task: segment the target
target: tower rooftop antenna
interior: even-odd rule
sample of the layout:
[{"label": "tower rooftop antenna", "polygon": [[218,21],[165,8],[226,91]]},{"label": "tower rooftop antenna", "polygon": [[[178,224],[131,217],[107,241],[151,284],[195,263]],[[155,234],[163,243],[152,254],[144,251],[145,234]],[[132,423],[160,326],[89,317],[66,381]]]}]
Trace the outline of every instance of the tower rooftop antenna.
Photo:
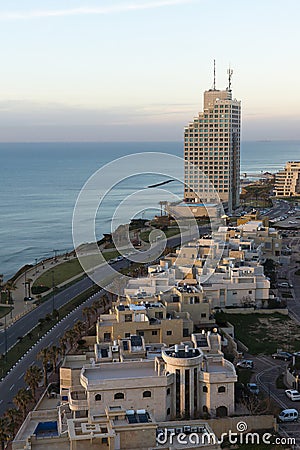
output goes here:
[{"label": "tower rooftop antenna", "polygon": [[214,73],[213,86],[213,90],[216,90],[216,63],[214,58]]},{"label": "tower rooftop antenna", "polygon": [[228,79],[228,91],[231,91],[231,81],[233,73],[233,71],[230,67],[230,65],[228,71],[227,69]]}]

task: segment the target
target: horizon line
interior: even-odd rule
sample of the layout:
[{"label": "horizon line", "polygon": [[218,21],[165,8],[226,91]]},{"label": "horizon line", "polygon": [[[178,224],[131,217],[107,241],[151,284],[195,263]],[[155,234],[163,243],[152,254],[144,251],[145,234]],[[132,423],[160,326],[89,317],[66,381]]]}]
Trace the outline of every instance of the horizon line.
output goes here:
[{"label": "horizon line", "polygon": [[[75,143],[82,144],[112,144],[133,143],[179,143],[183,144],[183,140],[121,140],[116,141],[100,140],[72,140],[68,141],[62,140],[43,140],[39,141],[0,141],[0,145],[5,144],[77,144]],[[240,142],[266,142],[264,143],[271,142],[300,142],[300,138],[298,139],[285,139],[279,138],[281,139],[244,139]]]}]

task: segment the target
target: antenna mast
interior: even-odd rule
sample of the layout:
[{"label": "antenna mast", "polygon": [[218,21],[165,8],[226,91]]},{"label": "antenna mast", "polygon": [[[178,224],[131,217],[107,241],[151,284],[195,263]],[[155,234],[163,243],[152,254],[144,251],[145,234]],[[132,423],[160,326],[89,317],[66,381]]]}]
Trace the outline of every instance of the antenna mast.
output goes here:
[{"label": "antenna mast", "polygon": [[229,67],[228,71],[227,69],[228,77],[228,91],[231,91],[231,81],[233,73],[233,70]]},{"label": "antenna mast", "polygon": [[214,61],[214,77],[213,86],[213,90],[216,90],[216,67],[215,58]]}]

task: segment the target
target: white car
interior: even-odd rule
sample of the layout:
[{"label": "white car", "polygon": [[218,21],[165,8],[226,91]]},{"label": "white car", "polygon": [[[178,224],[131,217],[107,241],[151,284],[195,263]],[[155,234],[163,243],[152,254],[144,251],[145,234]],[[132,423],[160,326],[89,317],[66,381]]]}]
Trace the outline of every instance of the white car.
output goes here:
[{"label": "white car", "polygon": [[300,401],[300,393],[296,390],[285,390],[285,393],[288,398],[293,401]]}]

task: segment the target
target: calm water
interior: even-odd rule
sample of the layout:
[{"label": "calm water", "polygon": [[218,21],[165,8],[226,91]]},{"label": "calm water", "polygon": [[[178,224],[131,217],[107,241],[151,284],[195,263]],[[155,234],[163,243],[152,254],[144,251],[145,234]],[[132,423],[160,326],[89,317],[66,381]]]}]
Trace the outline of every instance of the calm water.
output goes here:
[{"label": "calm water", "polygon": [[[114,159],[128,154],[147,151],[162,152],[182,156],[182,143],[96,143],[0,144],[0,206],[1,210],[0,229],[0,273],[4,273],[6,277],[10,276],[25,263],[34,263],[36,257],[39,260],[53,255],[53,249],[63,252],[72,248],[72,235],[71,230],[73,209],[78,194],[83,185],[94,172],[105,164]],[[286,160],[300,160],[300,142],[246,142],[242,143],[241,172],[276,171],[284,166]],[[103,232],[110,232],[109,220],[121,198],[146,185],[162,180],[158,177],[140,178],[136,177],[117,186],[109,198],[97,219],[97,234],[100,239]],[[181,195],[182,187],[175,183],[167,187],[176,194]],[[122,168],[120,168],[120,178],[122,178]]]}]

